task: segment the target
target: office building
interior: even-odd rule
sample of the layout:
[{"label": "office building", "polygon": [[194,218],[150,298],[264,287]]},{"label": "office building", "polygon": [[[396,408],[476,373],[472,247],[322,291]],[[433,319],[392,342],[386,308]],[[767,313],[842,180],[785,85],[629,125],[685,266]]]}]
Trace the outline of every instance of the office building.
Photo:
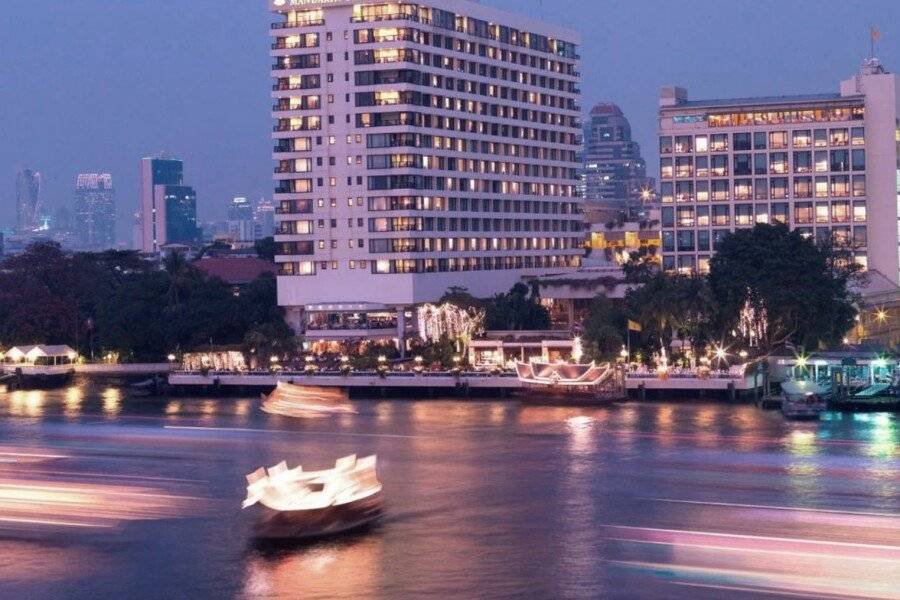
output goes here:
[{"label": "office building", "polygon": [[663,266],[669,270],[705,272],[719,242],[732,230],[760,223],[783,223],[818,242],[852,249],[858,263],[880,272],[896,285],[900,280],[898,189],[898,104],[900,93],[896,76],[887,72],[876,58],[865,61],[859,72],[841,83],[838,93],[717,100],[689,100],[685,89],[669,86],[663,88],[660,100],[660,188]]},{"label": "office building", "polygon": [[42,229],[42,178],[40,173],[27,168],[19,171],[16,176],[16,203],[17,219],[16,230],[19,235],[28,235]]},{"label": "office building", "polygon": [[275,195],[280,299],[295,327],[315,329],[318,336],[346,330],[348,335],[403,337],[406,307],[436,300],[451,286],[463,286],[479,297],[507,290],[525,274],[537,275],[578,265],[583,252],[577,154],[580,142],[578,33],[464,0],[448,0],[435,4],[339,0],[317,3],[272,0],[271,7],[277,16],[271,32],[273,38]]},{"label": "office building", "polygon": [[63,224],[59,218],[55,224],[58,229],[72,230],[79,248],[86,250],[103,250],[115,247],[116,205],[112,176],[107,173],[84,173],[78,175],[76,179],[74,210],[74,217],[69,224]]},{"label": "office building", "polygon": [[625,212],[649,200],[654,194],[655,181],[646,175],[646,164],[642,156],[639,144],[633,140],[630,123],[616,104],[604,102],[593,106],[584,129],[584,149],[582,170],[584,198],[587,206],[606,207]]},{"label": "office building", "polygon": [[234,197],[228,206],[227,211],[228,235],[234,241],[254,241],[256,237],[253,206],[246,197]]},{"label": "office building", "polygon": [[258,202],[254,210],[254,219],[256,239],[259,239],[273,236],[275,231],[275,207],[273,202],[265,198],[261,198]]},{"label": "office building", "polygon": [[142,159],[141,170],[141,213],[140,218],[141,240],[141,249],[148,253],[158,253],[163,246],[171,244],[193,245],[201,243],[201,234],[197,221],[196,193],[192,187],[184,185],[183,161],[169,158],[159,157]]}]

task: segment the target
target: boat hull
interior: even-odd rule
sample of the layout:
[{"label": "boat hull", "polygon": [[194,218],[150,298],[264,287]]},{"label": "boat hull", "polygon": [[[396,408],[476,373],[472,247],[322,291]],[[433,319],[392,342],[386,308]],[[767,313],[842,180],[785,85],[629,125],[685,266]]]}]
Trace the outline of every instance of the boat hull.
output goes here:
[{"label": "boat hull", "polygon": [[786,418],[794,420],[816,420],[820,418],[821,414],[827,410],[827,402],[817,396],[795,397],[785,396],[782,400],[781,412]]},{"label": "boat hull", "polygon": [[34,389],[44,389],[60,387],[67,385],[74,378],[74,369],[32,368],[26,367],[16,369],[12,371],[14,384],[19,388]]},{"label": "boat hull", "polygon": [[264,514],[256,526],[255,533],[257,539],[291,541],[308,540],[337,535],[361,528],[377,521],[383,514],[383,493],[379,492],[347,504],[310,510],[278,511],[262,506]]}]

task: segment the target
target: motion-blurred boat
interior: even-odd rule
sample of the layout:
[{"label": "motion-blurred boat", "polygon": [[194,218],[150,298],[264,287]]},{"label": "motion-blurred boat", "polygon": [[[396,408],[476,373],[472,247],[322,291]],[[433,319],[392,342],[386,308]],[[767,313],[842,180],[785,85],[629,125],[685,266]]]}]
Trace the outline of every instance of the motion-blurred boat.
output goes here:
[{"label": "motion-blurred boat", "polygon": [[279,381],[274,391],[267,396],[262,395],[262,410],[268,413],[291,417],[308,418],[325,417],[338,414],[354,414],[358,411],[350,404],[348,391],[340,388],[329,388],[314,386],[301,386]]},{"label": "motion-blurred boat", "polygon": [[359,459],[354,455],[337,460],[333,469],[305,473],[300,466],[292,470],[283,462],[267,470],[262,468],[248,475],[247,497],[242,506],[246,508],[260,504],[265,514],[256,526],[257,538],[273,540],[301,540],[339,534],[366,526],[381,517],[383,504],[382,485],[378,479],[375,455]]},{"label": "motion-blurred boat", "polygon": [[822,413],[826,411],[828,400],[832,393],[832,387],[827,384],[809,380],[789,380],[782,383],[781,410],[785,417],[791,419],[818,419]]}]

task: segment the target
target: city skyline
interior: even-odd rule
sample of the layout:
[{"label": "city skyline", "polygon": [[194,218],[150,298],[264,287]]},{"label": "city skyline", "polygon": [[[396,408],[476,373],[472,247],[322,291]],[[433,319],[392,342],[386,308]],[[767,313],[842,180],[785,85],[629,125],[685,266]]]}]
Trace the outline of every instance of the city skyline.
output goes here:
[{"label": "city skyline", "polygon": [[[116,180],[119,206],[118,241],[130,240],[130,215],[137,209],[139,189],[138,159],[165,150],[193,165],[192,182],[199,192],[199,219],[222,220],[228,202],[235,196],[254,198],[271,195],[271,143],[266,135],[271,105],[266,93],[269,72],[267,39],[268,17],[265,2],[249,2],[230,7],[232,18],[213,23],[207,16],[218,4],[203,0],[179,7],[179,20],[167,18],[168,2],[112,6],[99,0],[86,0],[77,5],[45,7],[15,0],[7,8],[8,18],[0,27],[3,39],[25,43],[24,33],[40,25],[66,27],[76,35],[90,36],[88,24],[105,27],[110,33],[101,44],[85,44],[77,65],[61,61],[59,44],[70,45],[73,40],[44,42],[25,55],[6,54],[0,61],[3,79],[17,82],[16,94],[0,90],[0,105],[12,124],[0,152],[0,200],[0,226],[11,226],[15,220],[14,175],[25,166],[42,173],[46,211],[72,205],[71,182],[79,172],[109,171]],[[850,6],[834,5],[825,13],[817,3],[804,2],[781,6],[772,1],[722,7],[720,3],[698,2],[687,12],[654,2],[602,7],[586,1],[571,2],[565,14],[537,1],[490,0],[483,3],[577,29],[586,41],[582,46],[584,110],[601,100],[618,103],[631,120],[635,138],[646,150],[656,147],[656,103],[659,86],[671,83],[690,87],[699,97],[764,95],[774,93],[804,93],[828,90],[868,54],[868,27],[874,24],[884,33],[876,51],[888,69],[897,68],[900,39],[890,26],[900,18],[900,7],[888,1],[868,3],[865,15]],[[698,14],[709,20],[703,31],[725,31],[736,47],[750,48],[742,54],[730,53],[727,70],[717,58],[722,52],[715,35],[693,36],[690,44],[677,45],[678,33],[694,26]],[[785,34],[781,28],[731,32],[730,23],[773,13],[777,5],[780,20],[806,23],[805,27]],[[166,44],[153,44],[157,63],[166,67],[149,71],[128,66],[139,63],[147,44],[130,45],[131,40],[147,38],[159,27],[167,28]],[[846,35],[828,39],[820,34],[840,23]],[[649,175],[658,172],[655,153],[645,151]],[[52,89],[67,89],[65,103],[45,86],[48,79],[56,82]],[[208,43],[197,45],[195,31],[201,21]],[[793,51],[798,45],[811,49],[812,62]],[[108,91],[101,99],[93,93],[101,78]],[[185,81],[195,82],[187,94],[161,90],[181,89]],[[98,112],[107,116],[101,128],[90,118]],[[775,80],[767,75],[774,64],[784,76]],[[58,118],[42,120],[39,115],[53,113]],[[31,103],[16,102],[22,96],[33,98]]]}]

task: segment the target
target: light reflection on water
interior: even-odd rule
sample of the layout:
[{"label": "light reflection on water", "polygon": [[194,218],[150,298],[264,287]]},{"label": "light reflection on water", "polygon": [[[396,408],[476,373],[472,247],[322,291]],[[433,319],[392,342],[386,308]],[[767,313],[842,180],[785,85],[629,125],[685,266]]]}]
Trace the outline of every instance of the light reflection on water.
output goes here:
[{"label": "light reflection on water", "polygon": [[[626,404],[610,408],[540,407],[500,401],[360,402],[358,415],[312,423],[263,415],[255,399],[131,398],[119,388],[82,386],[59,390],[0,394],[0,414],[12,417],[0,421],[0,459],[0,484],[18,481],[45,490],[44,501],[69,500],[32,516],[56,512],[84,522],[125,522],[96,543],[68,534],[29,527],[15,529],[25,542],[0,543],[0,597],[28,597],[21,586],[30,577],[48,582],[47,598],[78,588],[88,597],[113,597],[106,586],[112,577],[123,587],[117,597],[179,597],[188,588],[198,597],[290,598],[519,597],[611,598],[623,588],[662,598],[724,597],[728,588],[822,595],[856,589],[865,597],[883,598],[900,561],[897,418],[889,415],[829,415],[820,423],[795,424],[754,407],[701,404]],[[282,460],[315,468],[351,452],[377,452],[387,497],[388,517],[373,531],[337,541],[292,548],[258,548],[249,535],[256,513],[238,510],[246,472]],[[16,550],[24,556],[21,579],[8,562]],[[72,558],[83,554],[90,568],[73,569]],[[0,496],[0,517],[10,514],[10,503]]]}]

